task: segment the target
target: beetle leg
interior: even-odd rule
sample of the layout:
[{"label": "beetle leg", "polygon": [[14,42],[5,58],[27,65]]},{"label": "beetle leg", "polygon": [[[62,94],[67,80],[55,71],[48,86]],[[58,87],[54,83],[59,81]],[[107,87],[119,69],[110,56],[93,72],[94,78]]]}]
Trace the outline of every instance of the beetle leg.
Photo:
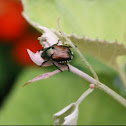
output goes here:
[{"label": "beetle leg", "polygon": [[58,45],[60,40],[59,38],[58,41],[56,44],[53,45]]},{"label": "beetle leg", "polygon": [[57,46],[59,43],[60,39],[58,39]]},{"label": "beetle leg", "polygon": [[61,31],[58,32],[62,35]]},{"label": "beetle leg", "polygon": [[70,72],[70,69],[68,64],[66,64],[67,67],[69,72]]},{"label": "beetle leg", "polygon": [[44,61],[40,66],[40,67],[44,64],[50,60],[46,60],[48,61]]},{"label": "beetle leg", "polygon": [[72,60],[74,56],[73,53],[74,52],[68,52],[69,56],[70,56],[70,60]]},{"label": "beetle leg", "polygon": [[52,58],[53,54],[52,54],[50,59],[55,67],[61,71],[62,72],[63,72],[54,62]]},{"label": "beetle leg", "polygon": [[58,42],[52,46],[52,49],[54,45],[58,45],[60,40],[59,38],[58,41]]},{"label": "beetle leg", "polygon": [[48,48],[44,48],[37,51],[41,52],[39,51],[44,51]]},{"label": "beetle leg", "polygon": [[75,46],[76,49],[77,47],[77,45],[73,45]]},{"label": "beetle leg", "polygon": [[[69,45],[67,45],[68,48],[73,48]],[[78,48],[76,47],[78,46],[74,45],[75,48]]]},{"label": "beetle leg", "polygon": [[72,48],[70,45],[66,47],[71,48]]},{"label": "beetle leg", "polygon": [[39,52],[43,50],[44,49],[41,49],[37,51],[39,51]]},{"label": "beetle leg", "polygon": [[54,66],[62,72],[62,70],[52,61],[54,60],[51,60]]}]

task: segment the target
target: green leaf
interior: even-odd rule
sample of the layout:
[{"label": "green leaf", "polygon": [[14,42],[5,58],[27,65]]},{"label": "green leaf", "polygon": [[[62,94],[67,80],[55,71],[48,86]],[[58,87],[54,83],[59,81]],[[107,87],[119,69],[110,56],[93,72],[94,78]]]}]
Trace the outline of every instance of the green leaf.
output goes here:
[{"label": "green leaf", "polygon": [[[105,61],[105,63],[113,65],[115,68],[115,61],[117,56],[124,55],[126,51],[124,45],[120,45],[106,40],[118,40],[118,44],[120,42],[125,44],[125,33],[126,19],[124,15],[125,15],[126,7],[125,1],[121,0],[122,1],[116,0],[106,1],[102,1],[92,0],[94,1],[86,0],[85,1],[79,0],[68,0],[59,0],[61,1],[55,0],[37,0],[37,3],[33,0],[27,1],[23,0],[24,10],[24,14],[28,16],[29,17],[31,21],[38,22],[40,25],[45,26],[51,28],[56,28],[56,22],[58,17],[61,16],[62,18],[62,26],[65,32],[69,33],[73,32],[79,35],[84,35],[89,36],[96,38],[97,36],[100,40],[98,41],[97,42],[97,38],[94,43],[89,41],[85,41],[84,43],[80,42],[78,38],[74,37],[72,37],[73,42],[76,44],[81,51],[84,51],[84,54],[88,54],[99,58],[100,60]],[[120,59],[118,60],[122,62],[121,63],[125,61],[121,59]],[[102,40],[107,39],[101,43],[102,42],[99,41]]]},{"label": "green leaf", "polygon": [[[43,0],[37,0],[37,2],[33,0],[27,1],[25,0],[21,0],[23,1],[24,9],[24,14],[28,16],[30,20],[31,21],[36,22],[43,26],[50,28],[56,28],[58,16],[62,17],[61,20],[61,24],[64,32],[69,34],[74,33],[75,33],[80,36],[90,36],[88,40],[85,39],[88,37],[80,38],[77,36],[72,36],[70,37],[74,43],[80,50],[86,54],[93,56],[99,59],[105,63],[112,66],[112,67],[116,68],[124,82],[126,86],[126,83],[124,77],[124,72],[122,72],[121,68],[124,64],[126,58],[126,47],[124,46],[126,43],[126,18],[125,14],[126,10],[126,1],[122,0],[113,0],[109,1],[101,0],[102,1],[96,0]],[[117,44],[115,40],[119,40]],[[92,38],[99,38],[97,39],[90,39]],[[119,43],[124,43],[120,45]],[[117,67],[117,63],[118,61],[118,65]]]},{"label": "green leaf", "polygon": [[[72,34],[70,35],[65,35],[74,43],[72,44],[76,45],[79,50],[83,53],[94,57],[102,61],[102,62],[107,64],[115,68],[117,68],[117,57],[121,56],[126,55],[126,47],[122,44],[118,43],[120,42],[115,41],[111,42],[106,40],[92,39],[88,37],[89,38],[77,36],[76,34]],[[61,34],[55,30],[53,28],[52,32],[53,30],[59,38],[64,42],[65,42],[65,41]]]},{"label": "green leaf", "polygon": [[[126,55],[126,47],[124,45],[117,42],[116,41],[112,42],[105,40],[104,41],[97,39],[93,39],[84,37],[80,37],[75,34],[70,34],[72,35],[66,35],[77,47],[81,52],[88,55],[93,56],[96,58],[97,58],[107,64],[111,65],[113,67],[117,68],[117,63],[116,61],[118,56],[121,56]],[[48,28],[44,27],[37,23],[31,20],[30,19],[27,15],[26,16],[24,12],[23,14],[24,16],[27,21],[33,26],[38,29],[38,30],[44,34],[45,34],[49,33],[43,29],[47,28],[46,29]],[[59,41],[58,40],[59,37],[61,41],[64,42],[66,41],[61,34],[54,29],[52,29],[52,31],[53,32],[56,34],[53,35],[55,39],[54,40],[51,36],[52,32],[51,34],[50,33],[50,38],[56,43],[55,41]],[[46,34],[46,39],[48,38]],[[50,42],[52,42],[51,39],[50,40]],[[57,37],[58,35],[58,38]]]},{"label": "green leaf", "polygon": [[25,14],[33,21],[37,22],[41,25],[50,28],[56,28],[57,26],[57,19],[60,15],[62,23],[61,21],[64,32],[68,33],[72,32],[82,36],[82,35],[89,36],[93,38],[99,37],[99,39],[106,39],[111,41],[115,40],[115,39],[124,43],[125,43],[126,25],[126,19],[125,15],[126,7],[126,1],[124,0],[113,0],[109,1],[101,0],[54,0],[36,0],[38,1],[31,0],[29,1],[25,0],[21,0],[23,1],[24,9]]}]

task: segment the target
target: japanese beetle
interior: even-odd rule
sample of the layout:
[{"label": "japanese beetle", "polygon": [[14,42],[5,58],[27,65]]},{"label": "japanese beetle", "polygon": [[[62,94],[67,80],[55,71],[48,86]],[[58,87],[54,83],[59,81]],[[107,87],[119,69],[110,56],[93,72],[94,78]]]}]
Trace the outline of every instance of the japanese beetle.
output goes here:
[{"label": "japanese beetle", "polygon": [[70,71],[69,69],[68,62],[73,59],[73,52],[69,49],[72,47],[63,45],[59,45],[57,44],[59,43],[55,44],[47,48],[42,49],[43,53],[42,51],[41,57],[46,60],[41,64],[41,66],[45,63],[49,61],[51,61],[54,66],[62,72],[62,70],[54,63],[58,63],[60,65],[66,65],[68,67],[68,71]]}]

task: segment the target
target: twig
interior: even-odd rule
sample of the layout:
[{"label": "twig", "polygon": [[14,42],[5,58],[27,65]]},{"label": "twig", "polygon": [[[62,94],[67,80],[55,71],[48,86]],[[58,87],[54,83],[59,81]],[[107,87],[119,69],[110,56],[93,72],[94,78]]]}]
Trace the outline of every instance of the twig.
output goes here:
[{"label": "twig", "polygon": [[80,56],[82,60],[83,62],[84,60],[84,62],[90,70],[96,80],[97,80],[96,83],[100,81],[99,80],[98,77],[96,73],[93,69],[85,58],[79,50],[80,49],[76,48],[69,38],[65,35],[61,28],[59,23],[60,17],[58,19],[58,26],[60,31],[62,35],[66,40],[66,41],[70,43],[70,44]]},{"label": "twig", "polygon": [[75,104],[79,106],[82,101],[91,93],[95,90],[91,88],[88,89],[88,90],[84,92],[76,102],[77,103]]},{"label": "twig", "polygon": [[99,89],[103,90],[105,92],[110,95],[121,104],[125,107],[126,107],[126,99],[121,96],[111,89],[104,84],[102,83],[101,83],[98,85]]},{"label": "twig", "polygon": [[[111,96],[121,104],[125,107],[126,107],[126,99],[121,96],[111,89],[104,84],[100,82],[98,82],[98,85],[96,87],[102,90]],[[74,73],[88,81],[88,82],[96,84],[95,83],[98,81],[96,80],[87,74],[78,69],[71,65],[69,65],[70,71]]]}]

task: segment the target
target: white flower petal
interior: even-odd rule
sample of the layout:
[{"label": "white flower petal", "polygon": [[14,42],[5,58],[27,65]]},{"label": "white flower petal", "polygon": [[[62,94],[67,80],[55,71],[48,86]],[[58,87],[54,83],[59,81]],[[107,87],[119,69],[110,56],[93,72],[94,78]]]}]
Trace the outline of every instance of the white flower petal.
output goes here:
[{"label": "white flower petal", "polygon": [[[42,51],[38,51],[35,53],[34,53],[28,49],[27,50],[27,51],[32,61],[36,64],[40,66],[40,65],[46,60],[42,59],[41,55]],[[49,66],[53,64],[49,62],[48,62],[42,65],[45,66]]]},{"label": "white flower petal", "polygon": [[60,111],[55,114],[54,113],[54,117],[55,117],[59,116],[63,114],[71,108],[74,104],[73,102],[72,104],[71,104],[64,108]]},{"label": "white flower petal", "polygon": [[48,43],[44,41],[43,40],[42,44],[44,48],[45,48],[49,47]]},{"label": "white flower petal", "polygon": [[51,30],[45,27],[41,27],[43,26],[40,27],[42,28],[44,32],[43,34],[40,38],[40,41],[42,36],[42,38],[46,38],[46,40],[49,45],[49,46],[53,46],[52,45],[57,43],[59,39]]},{"label": "white flower petal", "polygon": [[78,116],[79,112],[78,110],[78,106],[76,106],[75,110],[72,112],[74,113],[72,113],[63,119],[65,119],[65,123],[64,121],[63,125],[77,125]]},{"label": "white flower petal", "polygon": [[54,123],[57,125],[62,125],[60,124],[67,125],[76,125],[77,124],[78,114],[78,106],[74,103],[73,103],[69,105],[60,111],[58,113],[54,114]]}]

